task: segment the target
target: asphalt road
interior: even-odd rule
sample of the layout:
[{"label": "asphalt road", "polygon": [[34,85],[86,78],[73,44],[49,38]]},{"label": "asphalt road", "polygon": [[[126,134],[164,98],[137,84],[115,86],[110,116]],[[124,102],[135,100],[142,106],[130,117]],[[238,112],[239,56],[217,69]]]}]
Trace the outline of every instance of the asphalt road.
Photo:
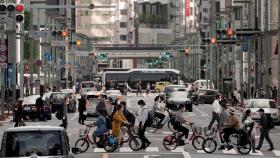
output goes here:
[{"label": "asphalt road", "polygon": [[[211,154],[207,154],[202,151],[195,150],[190,143],[173,151],[166,150],[162,144],[163,138],[167,135],[171,133],[166,126],[154,134],[147,133],[147,137],[152,143],[149,148],[145,150],[141,150],[137,152],[132,152],[129,147],[128,144],[124,144],[120,149],[113,153],[105,153],[103,149],[90,147],[86,153],[76,155],[76,157],[87,158],[122,158],[126,157],[141,158],[150,158],[154,157],[167,158],[173,157],[174,158],[199,158],[203,157],[210,158],[220,158],[224,157],[231,158],[235,158],[240,156],[248,158],[257,157],[264,157],[269,158],[276,157],[280,157],[280,125],[271,131],[271,137],[274,143],[276,151],[270,152],[266,151],[269,147],[268,143],[265,140],[261,151],[256,154],[240,155],[237,150],[223,151],[218,150]],[[193,107],[193,112],[184,114],[184,117],[194,122],[195,122],[195,126],[203,127],[207,127],[209,122],[210,122],[212,109],[211,105],[199,105]],[[78,124],[78,113],[73,114],[69,114],[68,117],[69,125],[67,131],[70,140],[70,144],[73,148],[75,143],[79,136],[79,129],[83,127],[82,125]],[[148,96],[142,96],[129,95],[127,98],[127,105],[129,110],[136,112],[139,108],[137,104],[136,104],[139,99],[144,99],[147,105],[152,105],[154,95]],[[27,125],[37,126],[40,125],[47,125],[58,126],[62,121],[57,120],[53,114],[53,119],[49,121],[45,122],[26,122]],[[9,123],[5,123],[4,126],[0,126],[0,132],[1,140],[4,129],[11,127],[15,124],[11,122]],[[90,123],[95,119],[89,119],[87,122]],[[240,116],[240,112],[238,112],[237,116]]]}]

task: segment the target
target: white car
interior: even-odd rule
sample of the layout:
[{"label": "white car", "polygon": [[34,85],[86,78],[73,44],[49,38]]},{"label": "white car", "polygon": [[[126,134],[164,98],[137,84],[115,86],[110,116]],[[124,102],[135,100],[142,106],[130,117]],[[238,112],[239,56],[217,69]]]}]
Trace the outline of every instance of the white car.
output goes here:
[{"label": "white car", "polygon": [[106,94],[108,98],[109,99],[113,101],[117,99],[122,99],[123,101],[124,97],[120,91],[121,90],[108,90],[107,89]]},{"label": "white car", "polygon": [[[205,89],[214,89],[214,85],[213,82],[212,82],[209,80],[198,80],[196,81],[192,84],[198,88]],[[207,86],[208,83],[208,88]]]},{"label": "white car", "polygon": [[94,117],[98,116],[98,113],[96,111],[96,107],[99,101],[99,96],[104,94],[100,91],[91,91],[85,94],[85,98],[87,101],[86,105],[86,109],[87,117]]},{"label": "white car", "polygon": [[244,101],[245,106],[245,110],[250,109],[253,114],[252,117],[253,120],[257,120],[257,122],[260,118],[257,111],[261,108],[264,109],[265,113],[267,114],[271,114],[271,116],[274,120],[274,122],[279,122],[278,115],[278,109],[276,105],[274,100],[272,99],[249,99]]}]

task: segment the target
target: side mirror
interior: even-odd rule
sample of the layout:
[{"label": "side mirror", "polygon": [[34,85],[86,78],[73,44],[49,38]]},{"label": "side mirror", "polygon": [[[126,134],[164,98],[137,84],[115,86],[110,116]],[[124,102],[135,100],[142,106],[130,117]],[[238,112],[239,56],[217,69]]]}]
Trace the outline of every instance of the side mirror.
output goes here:
[{"label": "side mirror", "polygon": [[71,150],[73,154],[79,154],[81,152],[80,149],[81,148],[72,147]]}]

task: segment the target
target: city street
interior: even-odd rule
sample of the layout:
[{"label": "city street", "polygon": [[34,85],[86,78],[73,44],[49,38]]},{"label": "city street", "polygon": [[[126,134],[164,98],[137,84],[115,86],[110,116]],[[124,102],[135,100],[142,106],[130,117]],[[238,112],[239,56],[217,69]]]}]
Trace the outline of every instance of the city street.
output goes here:
[{"label": "city street", "polygon": [[[177,147],[177,149],[173,151],[166,150],[162,144],[164,136],[165,136],[171,133],[166,126],[154,134],[147,133],[147,138],[153,143],[145,150],[141,150],[137,152],[132,152],[128,145],[129,144],[125,144],[119,149],[113,153],[105,153],[103,149],[99,148],[94,148],[90,147],[86,153],[76,155],[76,157],[87,158],[93,157],[98,158],[121,158],[125,157],[144,158],[154,157],[169,158],[171,157],[176,158],[199,158],[203,157],[212,158],[221,158],[226,156],[228,158],[241,156],[237,151],[238,150],[222,151],[218,150],[212,154],[207,154],[202,151],[195,150],[191,144],[188,144],[183,147]],[[212,107],[211,105],[199,105],[193,107],[193,112],[189,113],[185,113],[184,117],[194,122],[196,126],[204,127],[208,125],[211,117]],[[242,156],[243,157],[264,157],[269,158],[276,157],[280,157],[280,143],[279,139],[280,133],[280,127],[278,126],[271,131],[271,137],[274,143],[276,151],[270,152],[266,151],[269,147],[266,141],[264,141],[263,149],[256,154],[251,154]],[[74,114],[68,114],[68,118],[69,124],[67,131],[70,139],[70,144],[73,148],[75,143],[79,136],[79,129],[82,128],[82,125],[78,124],[78,114],[77,112]],[[136,112],[139,107],[136,103],[140,99],[144,99],[147,105],[152,105],[153,101],[154,93],[153,96],[137,96],[131,95],[127,96],[127,103],[128,107],[132,112]],[[44,125],[58,126],[62,121],[57,120],[53,114],[52,120],[45,122],[26,122],[27,125],[35,126]],[[3,130],[14,125],[14,122],[9,123],[5,123],[4,126],[0,126],[0,135],[2,140]],[[93,122],[89,120],[87,123]],[[240,112],[237,114],[240,115]]]}]

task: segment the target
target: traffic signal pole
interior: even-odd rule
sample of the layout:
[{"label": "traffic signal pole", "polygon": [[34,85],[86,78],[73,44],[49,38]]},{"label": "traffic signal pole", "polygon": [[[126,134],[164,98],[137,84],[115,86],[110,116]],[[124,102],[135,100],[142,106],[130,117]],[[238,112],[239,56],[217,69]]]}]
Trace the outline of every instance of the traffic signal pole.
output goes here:
[{"label": "traffic signal pole", "polygon": [[[277,95],[277,103],[279,108],[280,106],[280,23],[278,20],[278,34],[277,32],[278,40],[278,80]],[[278,19],[280,19],[280,6],[279,8],[280,4],[280,0],[278,0]]]}]

